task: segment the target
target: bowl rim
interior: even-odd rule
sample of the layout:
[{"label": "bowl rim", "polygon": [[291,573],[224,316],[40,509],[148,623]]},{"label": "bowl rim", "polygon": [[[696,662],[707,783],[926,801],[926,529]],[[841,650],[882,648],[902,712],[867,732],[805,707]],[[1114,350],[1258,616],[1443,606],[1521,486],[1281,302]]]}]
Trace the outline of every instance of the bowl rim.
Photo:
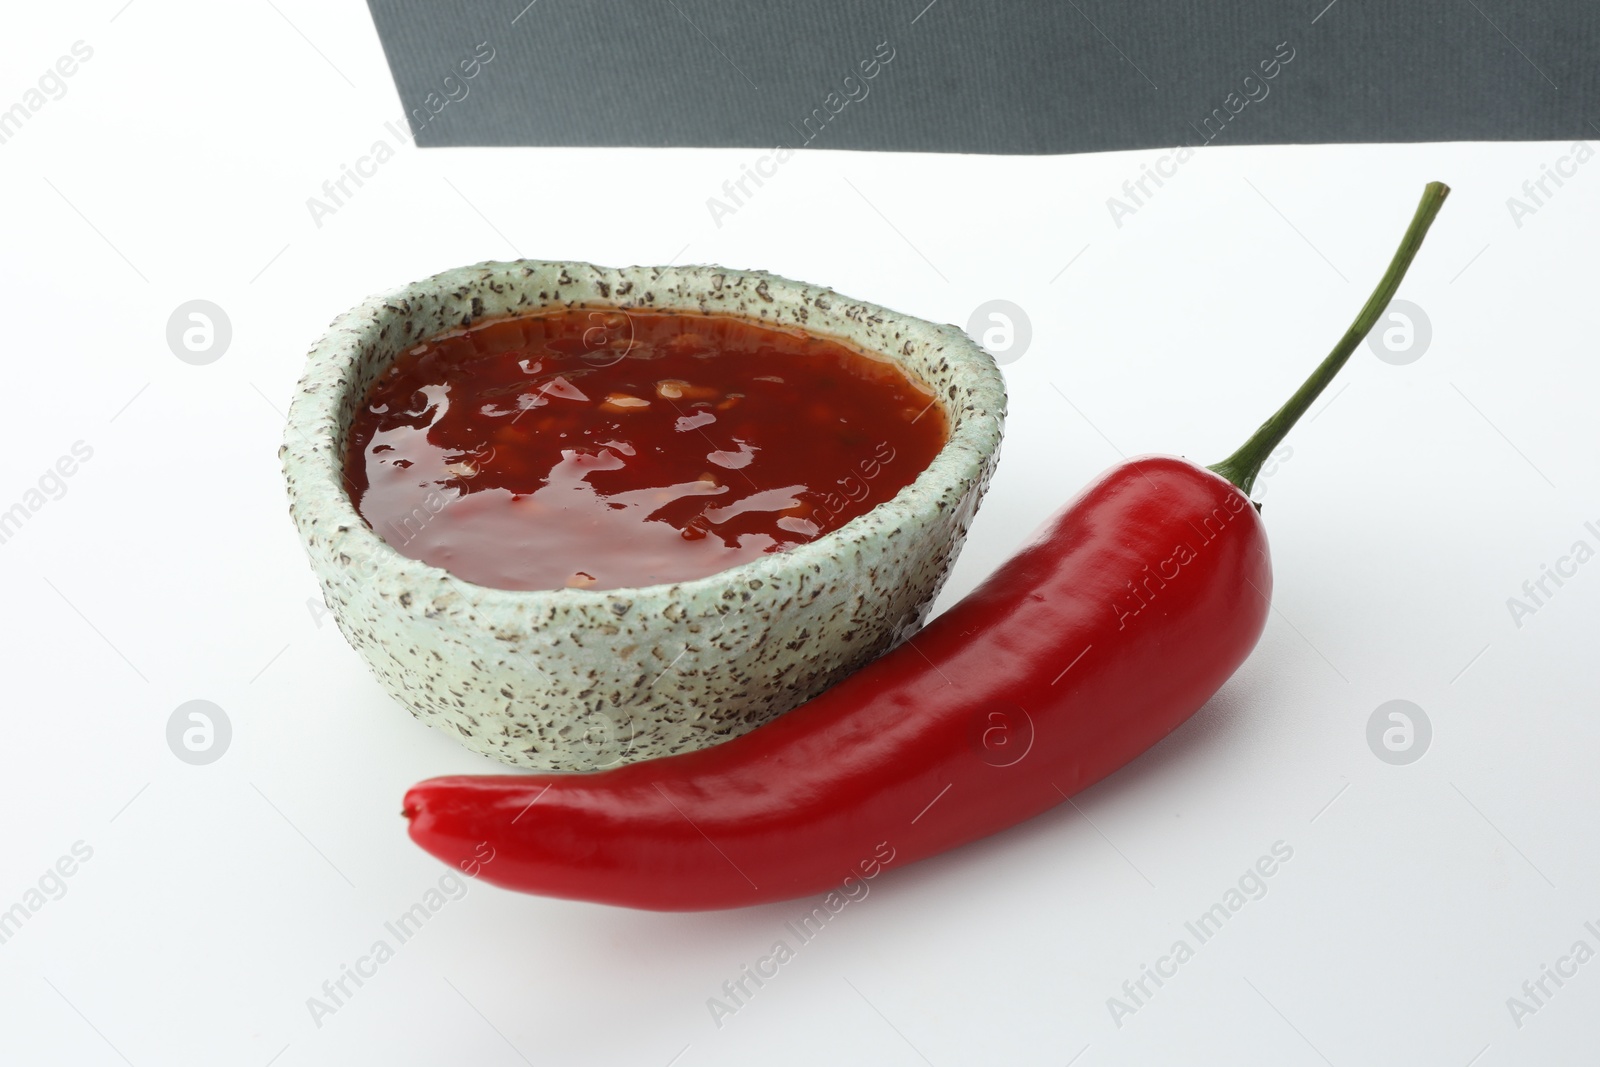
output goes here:
[{"label": "bowl rim", "polygon": [[[689,602],[732,583],[779,577],[827,564],[851,547],[868,543],[877,527],[903,525],[936,508],[939,499],[959,500],[998,449],[1002,437],[1007,398],[1003,376],[991,355],[954,325],[941,325],[770,272],[703,264],[611,268],[578,261],[488,260],[449,269],[368,297],[335,318],[307,355],[305,369],[288,412],[281,451],[284,477],[292,484],[290,510],[305,539],[313,527],[329,540],[329,556],[362,568],[369,580],[382,575],[400,578],[412,588],[446,585],[469,594],[474,604],[488,612],[615,602]],[[419,297],[442,301],[466,287],[500,275],[511,281],[527,281],[524,270],[561,271],[577,285],[633,280],[653,286],[651,301],[561,297],[529,304],[509,314],[488,313],[395,342],[396,351],[460,327],[566,309],[651,310],[726,315],[779,329],[797,329],[842,342],[873,357],[886,359],[931,389],[901,353],[829,330],[826,323],[791,322],[705,307],[692,296],[677,298],[668,287],[709,288],[715,275],[737,287],[750,280],[777,305],[815,307],[819,297],[855,311],[902,344],[932,345],[957,377],[971,385],[971,401],[955,409],[947,396],[935,396],[948,422],[948,437],[928,465],[892,497],[819,538],[696,578],[641,586],[515,590],[482,585],[398,551],[365,521],[346,490],[343,449],[337,446],[340,407],[359,380],[355,372],[363,347],[378,342],[384,331],[384,310],[395,311]]]}]

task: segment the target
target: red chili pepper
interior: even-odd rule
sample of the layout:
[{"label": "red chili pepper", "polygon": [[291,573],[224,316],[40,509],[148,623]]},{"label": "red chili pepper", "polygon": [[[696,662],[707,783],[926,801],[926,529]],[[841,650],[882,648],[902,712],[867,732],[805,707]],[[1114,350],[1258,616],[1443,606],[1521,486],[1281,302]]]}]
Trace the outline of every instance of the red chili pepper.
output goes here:
[{"label": "red chili pepper", "polygon": [[748,734],[713,748],[591,774],[444,777],[410,789],[404,807],[413,841],[448,863],[469,862],[484,841],[497,853],[479,876],[508,889],[643,908],[687,910],[741,906],[813,894],[951,849],[1039,814],[1131,761],[1198,710],[1254,648],[1269,611],[1271,576],[1264,526],[1247,495],[1265,458],[1326,386],[1384,312],[1449,189],[1431,182],[1387,273],[1342,340],[1295,395],[1234,455],[1210,469],[1159,455],[1131,460],[1105,473],[983,584],[907,642],[801,707]]}]

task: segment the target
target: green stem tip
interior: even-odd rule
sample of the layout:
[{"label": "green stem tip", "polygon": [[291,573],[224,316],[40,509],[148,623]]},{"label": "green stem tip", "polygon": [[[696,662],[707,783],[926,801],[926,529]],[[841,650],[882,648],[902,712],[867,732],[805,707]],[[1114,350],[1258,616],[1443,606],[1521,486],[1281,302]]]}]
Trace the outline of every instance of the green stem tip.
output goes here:
[{"label": "green stem tip", "polygon": [[1232,455],[1208,468],[1238,486],[1246,494],[1250,493],[1260,470],[1266,459],[1332,380],[1383,315],[1450,191],[1448,185],[1432,181],[1425,188],[1415,214],[1381,280],[1346,332],[1330,353],[1285,404],[1274,414]]}]

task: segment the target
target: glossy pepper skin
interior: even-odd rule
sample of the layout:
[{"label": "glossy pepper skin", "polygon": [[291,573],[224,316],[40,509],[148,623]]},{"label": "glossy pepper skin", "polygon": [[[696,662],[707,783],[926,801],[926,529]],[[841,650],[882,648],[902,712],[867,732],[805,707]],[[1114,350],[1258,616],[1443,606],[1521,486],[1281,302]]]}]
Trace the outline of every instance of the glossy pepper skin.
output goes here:
[{"label": "glossy pepper skin", "polygon": [[1046,810],[1126,764],[1192,715],[1240,665],[1259,639],[1268,613],[1271,577],[1265,532],[1255,506],[1228,480],[1183,460],[1158,456],[1135,459],[1107,472],[1044,526],[1031,543],[916,637],[775,722],[717,747],[587,775],[460,776],[435,779],[412,788],[404,803],[414,841],[449,864],[470,863],[485,840],[495,849],[477,876],[509,889],[648,909],[685,910],[736,907],[824,892],[888,854],[895,868],[989,835]]}]

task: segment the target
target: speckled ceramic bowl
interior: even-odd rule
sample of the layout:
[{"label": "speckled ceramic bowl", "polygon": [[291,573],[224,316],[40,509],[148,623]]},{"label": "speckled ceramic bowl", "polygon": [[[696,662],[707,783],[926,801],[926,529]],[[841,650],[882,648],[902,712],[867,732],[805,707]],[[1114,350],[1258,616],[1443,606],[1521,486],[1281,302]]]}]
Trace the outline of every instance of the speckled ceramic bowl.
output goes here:
[{"label": "speckled ceramic bowl", "polygon": [[[748,731],[803,702],[895,644],[921,624],[959,549],[996,463],[1005,407],[1003,380],[992,359],[955,327],[936,325],[771,274],[709,266],[604,268],[578,263],[515,261],[461,267],[372,298],[339,317],[312,351],[290,411],[281,454],[293,517],[337,624],[387,690],[419,719],[448,731],[471,749],[522,768],[583,771],[705,747]],[[395,551],[358,515],[342,483],[342,459],[348,426],[371,381],[401,352],[427,337],[484,319],[573,307],[676,309],[737,315],[837,338],[896,363],[937,392],[950,422],[950,438],[931,465],[892,499],[817,540],[701,579],[638,589],[511,591],[480,586]]]}]

